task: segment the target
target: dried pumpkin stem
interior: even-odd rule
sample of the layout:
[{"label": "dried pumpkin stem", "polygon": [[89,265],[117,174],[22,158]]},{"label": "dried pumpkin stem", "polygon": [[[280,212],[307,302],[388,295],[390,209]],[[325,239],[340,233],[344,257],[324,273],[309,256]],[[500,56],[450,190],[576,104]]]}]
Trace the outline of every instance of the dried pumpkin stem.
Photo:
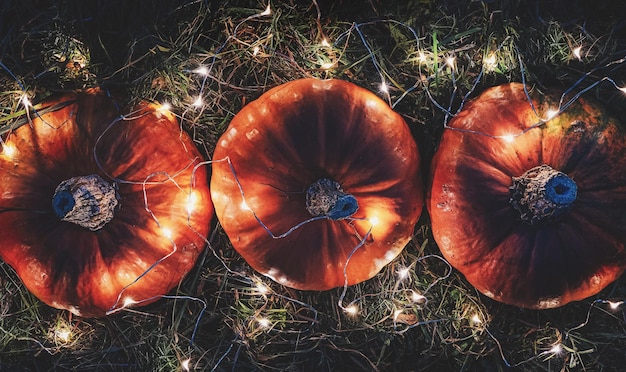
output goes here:
[{"label": "dried pumpkin stem", "polygon": [[355,197],[343,191],[339,183],[330,179],[324,178],[315,182],[309,186],[306,192],[306,208],[312,216],[325,216],[333,220],[337,220],[347,218],[353,215],[358,210],[358,203]]},{"label": "dried pumpkin stem", "polygon": [[510,203],[520,214],[521,220],[532,225],[537,224],[543,224],[555,221],[565,214],[571,207],[577,196],[577,185],[569,176],[545,164],[533,168],[527,171],[521,176],[512,178],[512,184],[510,187],[511,194]]},{"label": "dried pumpkin stem", "polygon": [[71,222],[88,229],[92,231],[96,231],[100,229],[114,218],[114,213],[119,203],[119,197],[115,186],[107,182],[98,175],[93,175],[74,177],[62,182],[57,186],[52,202],[53,208],[55,213],[60,220]]}]

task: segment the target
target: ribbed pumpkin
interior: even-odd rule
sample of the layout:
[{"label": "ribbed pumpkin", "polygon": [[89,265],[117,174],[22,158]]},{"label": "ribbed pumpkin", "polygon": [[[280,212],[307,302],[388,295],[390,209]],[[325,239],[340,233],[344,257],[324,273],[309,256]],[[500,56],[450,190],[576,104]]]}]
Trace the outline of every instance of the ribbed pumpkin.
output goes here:
[{"label": "ribbed pumpkin", "polygon": [[513,83],[489,89],[472,101],[449,123],[450,129],[445,130],[432,164],[431,184],[427,204],[431,217],[434,237],[446,259],[456,268],[480,291],[493,299],[526,308],[551,308],[594,295],[619,277],[624,272],[626,231],[626,134],[618,121],[599,104],[581,97],[555,116],[555,109],[559,108],[560,94],[532,92],[530,101],[521,84]]},{"label": "ribbed pumpkin", "polygon": [[[215,148],[211,190],[217,217],[235,248],[254,269],[289,287],[306,290],[324,290],[344,285],[344,269],[349,285],[369,279],[399,254],[410,239],[422,209],[423,198],[418,149],[404,120],[372,92],[348,82],[337,80],[300,79],[275,87],[244,107],[234,118]],[[289,232],[294,227],[316,216],[320,217]]]},{"label": "ribbed pumpkin", "polygon": [[106,94],[96,89],[83,92],[67,93],[50,99],[37,106],[39,110],[31,113],[32,121],[10,132],[4,140],[4,151],[0,158],[0,256],[13,268],[29,290],[47,304],[85,317],[102,316],[115,306],[120,308],[128,298],[146,304],[154,301],[177,285],[194,264],[205,243],[213,213],[205,166],[198,166],[202,157],[188,136],[182,132],[174,116],[152,104],[142,103],[123,119]]}]

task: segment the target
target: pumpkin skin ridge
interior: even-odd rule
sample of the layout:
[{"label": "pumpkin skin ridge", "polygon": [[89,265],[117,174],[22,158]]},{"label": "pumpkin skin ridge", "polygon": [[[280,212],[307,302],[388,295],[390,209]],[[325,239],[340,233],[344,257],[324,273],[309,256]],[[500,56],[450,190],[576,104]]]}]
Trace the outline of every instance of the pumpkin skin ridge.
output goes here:
[{"label": "pumpkin skin ridge", "polygon": [[[282,234],[298,223],[311,218],[305,207],[303,191],[313,182],[321,178],[329,178],[339,183],[345,192],[352,194],[351,187],[376,189],[367,184],[375,184],[387,170],[369,173],[369,169],[361,170],[373,155],[366,156],[367,149],[348,150],[341,139],[349,137],[353,143],[373,143],[361,125],[364,116],[355,114],[362,108],[358,105],[350,106],[352,101],[380,99],[368,91],[348,94],[343,82],[302,79],[269,90],[256,101],[242,108],[218,142],[213,159],[230,159],[246,196],[246,203],[275,235]],[[287,278],[276,263],[260,258],[276,243],[249,213],[240,213],[241,196],[227,162],[215,162],[211,183],[212,193],[218,217],[234,247],[254,269],[296,289],[311,290],[325,290],[344,285],[343,260],[331,257],[348,257],[345,253],[341,255],[317,252],[318,258],[334,260],[335,274],[317,274],[321,284],[312,284],[313,273],[304,279]],[[402,156],[405,174],[414,174],[407,181],[390,183],[381,188],[398,195],[413,187],[411,200],[403,210],[410,211],[411,218],[390,222],[385,221],[384,227],[373,229],[373,240],[358,249],[348,265],[349,283],[361,282],[356,276],[364,272],[374,274],[383,266],[379,264],[360,262],[357,258],[369,249],[371,244],[385,250],[378,254],[396,257],[409,239],[399,239],[398,235],[406,235],[410,224],[411,235],[421,209],[419,182],[418,165],[410,162],[420,158],[414,141]],[[303,251],[301,261],[313,256],[317,246],[326,245],[321,237],[318,243],[294,243],[296,235],[319,239],[312,231],[331,222],[332,230],[350,237],[341,250],[352,251],[361,241],[356,235],[364,236],[370,228],[369,221],[334,221],[319,220],[305,225],[281,240],[284,246]],[[377,208],[363,206],[359,201],[359,209],[352,218],[363,218]],[[389,125],[397,129],[397,124],[389,124],[400,116],[395,114],[375,122],[380,128]],[[347,176],[354,164],[360,164],[358,183]],[[257,156],[244,160],[239,159],[252,147],[256,148]],[[391,133],[411,135],[407,127],[402,130],[388,129]],[[393,197],[388,199],[391,206],[404,205]],[[336,105],[343,100],[349,108],[344,112]],[[391,229],[385,236],[376,230]],[[312,85],[316,85],[312,92],[302,93]],[[259,137],[247,136],[256,129]],[[384,154],[384,162],[393,158]],[[260,140],[261,135],[268,137],[267,141]],[[289,119],[302,115],[302,120]],[[281,207],[274,207],[274,203],[281,203]],[[399,240],[403,243],[386,244]],[[403,213],[399,207],[394,213]],[[324,148],[323,154],[315,149]],[[291,159],[283,159],[286,153]],[[308,271],[300,268],[298,273]]]},{"label": "pumpkin skin ridge", "polygon": [[[618,169],[626,170],[621,154],[625,156],[623,130],[615,119],[604,117],[605,111],[594,111],[596,104],[581,97],[582,110],[576,103],[555,118],[515,139],[514,150],[507,151],[517,153],[520,160],[536,159],[537,163],[547,164],[569,175],[578,184],[578,196],[567,216],[553,227],[564,226],[573,223],[574,217],[582,220],[576,224],[584,232],[583,226],[594,226],[591,230],[602,229],[604,246],[603,253],[611,252],[610,256],[595,261],[601,268],[584,270],[591,278],[583,278],[572,284],[560,283],[560,289],[550,295],[532,294],[531,284],[514,289],[524,292],[515,294],[504,285],[504,290],[510,292],[504,296],[496,296],[497,289],[482,284],[488,275],[499,276],[494,273],[471,274],[472,271],[479,271],[480,254],[485,254],[484,248],[468,245],[461,249],[470,239],[460,239],[462,228],[448,227],[458,218],[469,223],[475,218],[483,219],[483,212],[491,209],[481,206],[472,212],[462,212],[472,202],[467,189],[461,191],[465,194],[458,200],[453,196],[446,196],[442,191],[443,185],[459,183],[457,178],[447,176],[448,172],[455,172],[461,167],[466,167],[468,162],[476,161],[469,156],[461,162],[452,158],[451,151],[444,159],[439,150],[433,161],[429,194],[427,205],[432,218],[433,234],[446,259],[467,277],[469,282],[482,292],[499,301],[522,307],[541,308],[559,306],[591,296],[619,277],[624,269],[624,247],[622,241],[626,231],[615,221],[626,221],[626,188],[617,186],[625,183]],[[444,133],[440,148],[467,141],[472,142],[455,148],[454,153],[464,157],[463,149],[477,150],[481,154],[487,153],[488,147],[497,140],[501,141],[495,148],[503,148],[503,140],[486,137],[480,140],[453,130],[448,130],[449,134]],[[501,123],[491,126],[486,125],[471,128],[492,135],[502,135],[504,131],[515,126]],[[518,140],[534,132],[541,132],[539,147],[529,147],[529,151],[522,151],[525,147]],[[534,241],[533,251],[544,245],[540,234],[548,233],[547,229],[536,228],[537,233],[526,238]],[[603,210],[610,210],[612,216],[596,221],[586,216],[590,210]],[[586,124],[581,127],[573,121],[574,117],[581,116],[580,112],[594,112],[593,118],[584,118]],[[435,206],[440,203],[458,203],[450,207],[455,209],[446,216]],[[486,106],[475,106],[480,97],[466,105],[464,110],[476,110],[475,116],[480,117],[479,110]],[[577,254],[594,246],[593,240],[586,239],[587,243],[576,244]],[[561,242],[555,254],[565,254],[569,249],[563,241],[563,236],[554,240]],[[540,111],[552,102],[548,96],[534,103]],[[508,89],[521,91],[521,84],[512,84],[496,91],[504,92]],[[485,262],[498,255],[499,244],[490,250]],[[602,175],[608,175],[611,179],[608,185],[600,184]],[[499,280],[493,279],[492,283],[506,282],[509,278],[503,275]],[[612,201],[603,202],[599,195],[610,196]],[[451,121],[450,127],[460,124],[464,121]],[[586,176],[593,171],[598,171],[590,180]],[[491,91],[487,90],[483,95],[499,95]],[[476,205],[490,201],[483,197]],[[455,217],[459,212],[468,217]],[[610,166],[619,167],[609,173]],[[559,142],[557,135],[566,137]],[[595,164],[602,164],[598,169],[594,169]],[[602,193],[593,192],[598,187]],[[497,220],[493,225],[502,226]],[[571,271],[577,272],[573,264]],[[481,231],[475,235],[487,234]],[[582,142],[574,147],[569,145]],[[574,153],[570,157],[567,150]],[[491,226],[484,227],[496,231]],[[442,239],[452,241],[447,244]],[[574,258],[566,258],[570,263]],[[479,252],[468,253],[473,249]],[[467,261],[468,256],[475,259]],[[574,273],[564,275],[573,277]],[[481,124],[473,121],[472,125]],[[579,267],[586,267],[583,262]],[[524,143],[531,142],[527,138]]]},{"label": "pumpkin skin ridge", "polygon": [[[51,240],[44,245],[27,237],[26,243],[13,235],[0,250],[3,259],[14,268],[29,290],[44,302],[54,307],[66,309],[85,317],[103,316],[111,309],[121,291],[131,281],[119,282],[115,278],[124,259],[118,255],[120,249],[132,249],[136,251],[131,257],[137,257],[138,268],[129,271],[134,280],[151,265],[173,251],[174,245],[164,237],[156,222],[144,209],[142,185],[133,185],[121,183],[120,187],[122,199],[121,206],[113,220],[91,236],[87,230],[84,236],[90,236],[95,243],[85,247],[78,243],[90,240],[70,238],[74,235],[67,230],[81,229],[70,223],[57,220],[53,215],[50,204],[52,193],[39,190],[37,185],[27,187],[42,200],[50,198],[40,209],[48,210],[47,223],[68,233],[61,240],[70,259],[59,267],[71,266],[77,252],[88,252],[84,261],[76,260],[98,274],[86,272],[81,275],[68,269],[46,268],[47,260],[17,258],[26,252],[39,256],[38,249],[55,245],[55,240]],[[142,120],[153,123],[158,118],[152,127],[162,127],[160,141],[176,137],[177,143],[171,147],[185,148],[182,155],[186,160],[170,172],[182,190],[174,190],[172,182],[145,186],[150,206],[159,222],[175,225],[172,238],[177,244],[177,252],[156,266],[139,281],[128,288],[124,294],[138,300],[157,297],[143,305],[154,301],[177,285],[191,268],[204,245],[203,236],[207,236],[213,211],[207,184],[208,178],[204,166],[196,169],[194,191],[199,199],[188,226],[186,209],[184,202],[190,187],[191,169],[189,165],[200,161],[201,157],[190,139],[181,135],[179,126],[169,122],[174,118],[171,114],[156,112],[156,105],[141,104]],[[18,161],[0,161],[0,189],[6,194],[9,190],[5,182],[19,174],[28,174],[32,168],[24,159],[30,159],[25,150],[43,151],[43,144],[55,143],[71,147],[55,153],[53,157],[40,156],[34,167],[43,168],[46,174],[34,174],[28,179],[53,178],[41,186],[46,187],[74,172],[84,174],[97,174],[108,180],[113,180],[108,174],[116,176],[115,169],[106,169],[116,155],[114,148],[97,151],[104,169],[100,169],[94,158],[93,147],[98,139],[99,130],[105,129],[118,114],[106,97],[99,91],[90,90],[85,92],[65,94],[49,101],[51,105],[66,100],[76,102],[65,107],[70,113],[70,119],[64,121],[61,132],[52,131],[50,136],[43,136],[25,126],[19,128],[8,137],[10,141],[28,132],[46,139],[30,147],[18,146]],[[8,220],[15,220],[19,230],[29,226],[29,221],[35,221],[30,210],[24,209],[20,218],[0,212],[0,225],[7,226]],[[119,142],[118,148],[138,148],[128,141],[123,147],[123,140],[131,141],[143,132],[137,120],[124,123],[138,127],[115,139]],[[1,198],[2,208],[23,203],[20,199],[28,199],[29,193],[20,191],[15,198]],[[126,237],[133,236],[130,241],[122,242],[123,238],[110,237],[109,231],[117,231],[123,224]],[[60,172],[45,171],[53,168],[61,159],[59,154],[68,156],[71,163],[82,162],[65,166],[56,165]],[[69,135],[68,131],[76,135],[76,141],[58,141],[51,138],[54,134]],[[132,220],[131,216],[121,217],[132,207],[138,208],[136,216],[145,215],[142,220]],[[166,169],[165,156],[161,156],[161,164],[153,164],[154,171]],[[34,128],[49,127],[40,119],[34,119]],[[82,141],[83,151],[73,150],[74,143]],[[116,133],[116,122],[108,130],[105,136]],[[43,121],[60,113],[43,113]],[[181,154],[166,160],[180,163]],[[105,115],[102,119],[91,118],[94,112]],[[107,275],[108,284],[101,283],[101,275]],[[31,275],[28,265],[39,270]],[[3,170],[16,168],[20,169],[18,173]],[[132,203],[127,196],[133,194],[136,202]],[[170,148],[158,154],[172,153]],[[145,179],[148,174],[134,179]],[[162,191],[158,194],[152,194],[157,189]],[[169,193],[165,200],[158,200]],[[85,159],[77,159],[79,153]],[[115,244],[112,250],[109,244]],[[175,273],[173,277],[166,273]]]}]

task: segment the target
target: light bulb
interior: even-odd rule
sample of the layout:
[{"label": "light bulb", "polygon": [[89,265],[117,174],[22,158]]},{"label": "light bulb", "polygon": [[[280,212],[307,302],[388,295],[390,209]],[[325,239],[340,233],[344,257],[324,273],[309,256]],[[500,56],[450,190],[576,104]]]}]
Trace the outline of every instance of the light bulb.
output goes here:
[{"label": "light bulb", "polygon": [[195,209],[198,202],[198,197],[197,192],[193,191],[188,195],[186,203],[186,209],[189,215],[190,214],[195,210]]},{"label": "light bulb", "polygon": [[343,309],[348,314],[352,316],[356,316],[358,314],[359,310],[358,306],[354,304],[353,304]]},{"label": "light bulb", "polygon": [[455,58],[454,56],[450,56],[446,58],[445,61],[448,66],[453,69],[455,68]]},{"label": "light bulb", "polygon": [[251,211],[251,208],[250,208],[245,200],[243,200],[240,205],[240,208],[243,210],[247,211]]},{"label": "light bulb", "polygon": [[208,74],[209,72],[207,67],[205,66],[200,66],[194,70],[193,71],[193,72],[202,76],[208,76]]},{"label": "light bulb", "polygon": [[373,227],[379,224],[380,223],[380,219],[376,216],[373,216],[368,219],[370,223],[372,226]]},{"label": "light bulb", "polygon": [[196,107],[200,107],[203,106],[204,103],[201,95],[200,95],[194,100],[195,101],[191,104]]},{"label": "light bulb", "polygon": [[515,139],[515,136],[510,134],[509,135],[505,135],[501,137],[505,142],[509,143],[513,143]]},{"label": "light bulb", "polygon": [[15,145],[14,144],[5,142],[2,147],[2,151],[1,155],[8,158],[13,158],[17,152]]}]

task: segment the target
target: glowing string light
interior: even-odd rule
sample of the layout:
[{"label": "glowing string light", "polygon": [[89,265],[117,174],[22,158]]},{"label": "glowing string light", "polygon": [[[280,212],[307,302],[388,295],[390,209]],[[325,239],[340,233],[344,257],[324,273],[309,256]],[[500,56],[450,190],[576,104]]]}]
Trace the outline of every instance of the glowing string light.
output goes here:
[{"label": "glowing string light", "polygon": [[240,204],[240,208],[245,211],[252,211],[252,210],[249,206],[245,200],[243,200]]},{"label": "glowing string light", "polygon": [[188,215],[191,215],[196,209],[198,202],[198,196],[197,192],[193,191],[188,195],[186,202],[186,208]]},{"label": "glowing string light", "polygon": [[257,56],[260,50],[260,47],[259,46],[255,46],[253,49],[253,56]]},{"label": "glowing string light", "polygon": [[371,216],[373,217],[369,217],[368,220],[369,222],[372,226],[373,227],[377,226],[380,222],[380,219],[376,216]]},{"label": "glowing string light", "polygon": [[202,76],[208,76],[209,72],[208,68],[205,66],[200,66],[193,70],[194,74],[195,73]]},{"label": "glowing string light", "polygon": [[607,305],[608,304],[610,309],[612,310],[616,310],[625,302],[621,301],[616,302],[612,301],[607,301]]},{"label": "glowing string light", "polygon": [[560,112],[560,110],[558,109],[551,108],[546,111],[546,115],[547,119],[545,120],[550,120],[557,116]]},{"label": "glowing string light", "polygon": [[515,140],[515,136],[511,134],[507,134],[509,135],[504,135],[500,137],[506,142],[509,143],[513,143]]},{"label": "glowing string light", "polygon": [[194,107],[198,107],[198,108],[203,106],[204,105],[204,101],[203,100],[202,95],[198,95],[195,100],[194,100],[192,104]]},{"label": "glowing string light", "polygon": [[420,303],[425,301],[426,299],[426,297],[414,291],[412,291],[411,298],[412,302],[416,303]]},{"label": "glowing string light", "polygon": [[395,311],[394,309],[393,316],[393,321],[396,322],[398,318],[403,312],[403,310],[401,309],[396,309]]},{"label": "glowing string light", "polygon": [[6,142],[2,145],[2,150],[1,155],[7,158],[11,159],[16,155],[17,151],[17,149],[14,144]]},{"label": "glowing string light", "polygon": [[563,350],[563,348],[561,344],[559,344],[561,343],[553,345],[549,350],[549,353],[556,355],[560,355]]},{"label": "glowing string light", "polygon": [[580,62],[582,59],[581,53],[582,51],[582,46],[578,46],[572,49],[572,53]]},{"label": "glowing string light", "polygon": [[271,322],[268,318],[264,317],[262,317],[257,319],[256,318],[257,323],[263,328],[268,328],[271,326]]},{"label": "glowing string light", "polygon": [[398,276],[400,280],[406,279],[409,276],[410,268],[406,267],[403,267],[397,271]]},{"label": "glowing string light", "polygon": [[359,311],[359,309],[357,305],[355,304],[353,304],[348,306],[343,309],[345,313],[351,316],[355,316],[358,315]]},{"label": "glowing string light", "polygon": [[327,63],[323,63],[320,67],[325,70],[328,70],[334,67],[335,63],[333,62],[325,62]]},{"label": "glowing string light", "polygon": [[385,80],[382,80],[382,81],[379,86],[379,90],[381,93],[388,94],[389,92],[389,88]]},{"label": "glowing string light", "polygon": [[486,70],[489,71],[493,71],[497,66],[497,62],[496,55],[493,53],[492,53],[484,59],[483,63]]},{"label": "glowing string light", "polygon": [[181,367],[183,371],[188,372],[190,371],[190,363],[191,359],[189,357],[188,359],[182,360],[181,363]]},{"label": "glowing string light", "polygon": [[323,38],[322,42],[321,40],[321,45],[324,47],[330,47],[330,45],[327,39],[325,38]]},{"label": "glowing string light", "polygon": [[158,106],[157,111],[156,109],[157,114],[164,114],[168,113],[171,109],[171,104],[167,102],[164,103]]},{"label": "glowing string light", "polygon": [[30,107],[32,107],[32,104],[27,94],[25,92],[21,97],[20,101],[21,101],[25,108],[27,109]]},{"label": "glowing string light", "polygon": [[161,227],[161,232],[164,237],[171,240],[173,236],[173,231],[169,228],[165,227]]},{"label": "glowing string light", "polygon": [[418,61],[421,63],[425,63],[427,60],[425,53],[422,51],[421,50],[418,54]]},{"label": "glowing string light", "polygon": [[264,295],[268,293],[269,292],[269,288],[263,283],[261,282],[257,282],[256,287],[257,292],[262,295]]},{"label": "glowing string light", "polygon": [[65,344],[66,344],[71,340],[72,336],[72,332],[70,328],[65,324],[58,324],[54,331],[54,338],[58,340]]},{"label": "glowing string light", "polygon": [[481,325],[482,323],[482,321],[479,315],[477,314],[473,314],[470,318],[471,323],[475,325]]},{"label": "glowing string light", "polygon": [[123,308],[126,308],[133,305],[137,303],[137,301],[136,301],[130,297],[125,297],[123,301]]},{"label": "glowing string light", "polygon": [[266,8],[263,12],[259,13],[260,16],[264,16],[271,15],[271,8],[269,3]]},{"label": "glowing string light", "polygon": [[453,71],[455,68],[455,62],[456,58],[453,56],[448,56],[445,60],[446,65],[448,65]]}]

